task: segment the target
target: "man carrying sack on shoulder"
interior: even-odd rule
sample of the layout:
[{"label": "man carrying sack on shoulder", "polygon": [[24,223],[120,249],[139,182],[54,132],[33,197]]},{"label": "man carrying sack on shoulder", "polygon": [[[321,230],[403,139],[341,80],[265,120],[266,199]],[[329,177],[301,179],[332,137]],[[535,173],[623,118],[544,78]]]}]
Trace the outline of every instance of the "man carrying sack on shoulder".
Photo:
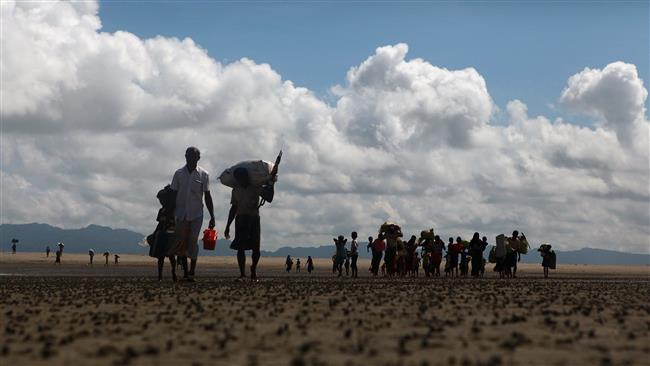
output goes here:
[{"label": "man carrying sack on shoulder", "polygon": [[268,180],[260,185],[254,183],[248,168],[242,166],[236,167],[232,172],[235,182],[232,190],[231,203],[227,224],[224,233],[226,239],[230,239],[230,226],[233,220],[235,221],[235,236],[229,248],[237,251],[237,259],[240,272],[240,279],[245,279],[246,250],[252,250],[252,264],[250,268],[251,281],[257,281],[256,269],[260,258],[260,246],[261,234],[259,208],[266,202],[272,202],[274,195],[274,185],[277,179],[277,171],[282,153],[280,152],[272,170],[268,176]]}]

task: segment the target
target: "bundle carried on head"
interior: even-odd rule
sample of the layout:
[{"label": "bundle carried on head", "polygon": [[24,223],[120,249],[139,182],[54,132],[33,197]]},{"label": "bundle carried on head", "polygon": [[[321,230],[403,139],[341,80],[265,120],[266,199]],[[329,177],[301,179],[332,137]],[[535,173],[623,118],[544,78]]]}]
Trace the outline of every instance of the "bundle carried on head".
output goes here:
[{"label": "bundle carried on head", "polygon": [[401,231],[401,227],[398,225],[394,223],[388,222],[384,222],[380,227],[379,233],[382,234],[382,233],[388,236],[402,237],[403,235]]},{"label": "bundle carried on head", "polygon": [[426,239],[433,240],[435,236],[434,233],[434,229],[432,228],[430,229],[421,231],[421,235],[419,236],[423,239]]}]

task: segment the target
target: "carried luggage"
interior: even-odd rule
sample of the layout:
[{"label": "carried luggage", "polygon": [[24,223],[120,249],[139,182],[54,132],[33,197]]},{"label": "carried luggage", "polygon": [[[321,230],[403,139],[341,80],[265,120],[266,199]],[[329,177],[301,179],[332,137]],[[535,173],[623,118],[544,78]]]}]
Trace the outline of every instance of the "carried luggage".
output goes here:
[{"label": "carried luggage", "polygon": [[272,177],[271,173],[272,173],[274,167],[274,163],[262,160],[252,160],[248,161],[243,161],[236,164],[231,167],[224,170],[218,178],[221,182],[223,184],[229,187],[233,188],[238,184],[234,176],[234,171],[239,168],[245,168],[248,172],[251,185],[256,186],[261,186],[267,183]]},{"label": "carried luggage", "polygon": [[401,230],[401,227],[398,225],[394,223],[390,222],[386,221],[388,222],[384,222],[380,227],[380,232],[386,232],[392,230]]},{"label": "carried luggage", "polygon": [[217,231],[213,229],[206,229],[203,233],[203,248],[206,250],[215,250],[217,237]]},{"label": "carried luggage", "polygon": [[490,263],[496,263],[496,246],[492,246],[489,253],[488,259]]},{"label": "carried luggage", "polygon": [[421,231],[421,235],[419,236],[423,239],[426,239],[433,240],[435,236],[434,233],[434,229],[432,228],[430,229]]},{"label": "carried luggage", "polygon": [[556,269],[556,256],[555,252],[551,250],[549,256],[549,268],[552,269]]},{"label": "carried luggage", "polygon": [[253,186],[261,187],[276,178],[283,153],[284,152],[280,151],[274,163],[263,160],[256,160],[242,161],[223,171],[218,178],[221,182],[223,184],[229,187],[234,188],[237,184],[234,174],[235,170],[239,168],[245,168],[248,172],[250,183]]},{"label": "carried luggage", "polygon": [[523,234],[520,238],[520,242],[518,247],[517,250],[518,250],[520,254],[527,254],[530,247],[529,243],[528,243],[527,239]]},{"label": "carried luggage", "polygon": [[387,235],[387,238],[395,237],[394,238],[403,236],[401,231],[401,227],[398,225],[394,223],[388,222],[386,222],[381,225],[379,232],[381,234],[383,233]]}]

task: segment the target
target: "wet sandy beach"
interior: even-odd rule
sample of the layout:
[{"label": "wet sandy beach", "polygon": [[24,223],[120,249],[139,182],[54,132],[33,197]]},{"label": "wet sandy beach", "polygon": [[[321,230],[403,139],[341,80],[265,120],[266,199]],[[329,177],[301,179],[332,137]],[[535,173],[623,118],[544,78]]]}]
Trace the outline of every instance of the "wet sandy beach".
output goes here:
[{"label": "wet sandy beach", "polygon": [[0,363],[8,365],[40,364],[55,365],[160,365],[261,364],[296,365],[529,365],[647,365],[650,349],[650,278],[648,268],[612,267],[588,266],[562,266],[545,281],[538,266],[523,266],[520,279],[499,280],[491,273],[484,279],[409,278],[393,279],[363,277],[356,279],[332,277],[326,260],[316,262],[318,273],[284,274],[281,259],[264,259],[261,270],[261,283],[235,282],[236,269],[232,258],[207,258],[200,262],[199,279],[197,283],[171,283],[166,264],[164,282],[157,282],[152,260],[138,256],[125,256],[117,267],[97,262],[90,268],[84,262],[88,256],[64,255],[64,264],[53,270],[54,265],[33,255],[29,259],[2,255],[0,265],[0,295]]}]

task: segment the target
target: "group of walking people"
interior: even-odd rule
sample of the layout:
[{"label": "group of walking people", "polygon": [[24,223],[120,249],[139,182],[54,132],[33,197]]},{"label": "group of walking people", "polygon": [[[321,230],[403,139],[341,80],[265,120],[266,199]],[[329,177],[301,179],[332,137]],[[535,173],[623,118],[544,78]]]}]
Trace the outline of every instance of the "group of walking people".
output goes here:
[{"label": "group of walking people", "polygon": [[[403,235],[400,226],[390,223],[384,223],[381,227],[377,238],[368,237],[367,251],[373,252],[369,270],[373,276],[385,275],[390,277],[397,276],[418,276],[422,267],[425,276],[439,277],[443,275],[450,277],[484,277],[487,260],[484,257],[484,252],[489,244],[486,236],[481,237],[477,231],[469,242],[460,237],[449,237],[447,245],[438,235],[434,235],[433,229],[422,231],[419,238],[414,235],[407,241],[402,240]],[[516,277],[517,265],[521,258],[521,254],[526,254],[529,247],[526,237],[515,230],[510,237],[498,236],[490,255],[490,262],[495,264],[494,270],[501,277]],[[340,277],[350,261],[353,278],[358,276],[357,262],[358,252],[357,233],[353,231],[350,251],[346,247],[347,239],[342,235],[335,239],[336,253],[333,257],[333,270]],[[551,253],[540,249],[543,258],[548,257],[545,261],[545,276],[548,275]]]},{"label": "group of walking people", "polygon": [[[289,255],[287,255],[285,263],[285,269],[287,273],[291,273],[292,272],[292,268],[294,268],[294,259]],[[308,273],[311,274],[314,270],[314,265],[313,260],[311,256],[309,256],[308,255],[306,264],[307,268],[306,268]],[[301,270],[301,263],[300,258],[296,258],[295,261],[295,272],[300,274]]]}]

